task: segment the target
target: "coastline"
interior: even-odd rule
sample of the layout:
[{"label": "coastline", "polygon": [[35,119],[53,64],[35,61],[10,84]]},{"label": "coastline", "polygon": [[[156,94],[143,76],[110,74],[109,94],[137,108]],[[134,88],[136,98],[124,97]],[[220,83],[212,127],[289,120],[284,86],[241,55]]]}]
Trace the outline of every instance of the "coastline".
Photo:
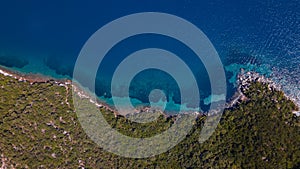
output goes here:
[{"label": "coastline", "polygon": [[[18,80],[20,82],[30,82],[30,84],[39,83],[44,83],[53,82],[58,85],[66,88],[67,93],[70,89],[77,94],[80,98],[84,98],[89,99],[90,102],[94,104],[99,108],[103,108],[114,113],[115,117],[120,115],[115,108],[102,101],[97,97],[92,97],[93,94],[86,90],[78,83],[67,78],[63,79],[56,79],[52,77],[40,74],[36,74],[30,73],[28,74],[15,71],[0,65],[0,74],[11,77]],[[246,72],[242,68],[238,74],[237,81],[238,88],[236,92],[228,102],[226,103],[225,108],[228,109],[232,108],[239,104],[243,101],[247,101],[248,98],[245,96],[243,92],[248,89],[252,82],[259,82],[268,85],[269,90],[274,90],[283,92],[285,97],[293,102],[297,106],[298,110],[291,112],[297,116],[300,116],[300,106],[295,98],[290,97],[283,91],[281,86],[275,83],[270,79],[263,76],[258,73],[251,71]],[[144,105],[140,105],[133,114],[144,112],[149,112],[150,110],[149,106]],[[162,111],[158,110],[158,112],[165,116],[175,116],[167,114]],[[191,112],[198,115],[205,114],[205,112]],[[67,98],[66,99],[66,103],[69,105]],[[216,110],[209,110],[213,112]],[[190,111],[186,113],[191,113]]]},{"label": "coastline", "polygon": [[[3,74],[4,76],[8,76],[18,80],[20,82],[30,82],[31,85],[37,83],[44,83],[53,82],[58,85],[61,86],[65,87],[67,92],[69,92],[69,89],[73,90],[80,98],[89,99],[90,102],[94,104],[99,108],[103,108],[114,113],[115,117],[120,116],[124,116],[118,112],[115,108],[104,101],[97,97],[87,89],[75,80],[71,80],[66,78],[62,79],[58,79],[48,76],[42,74],[26,73],[22,73],[16,70],[13,70],[4,66],[0,65],[0,74]],[[149,104],[140,104],[135,108],[135,112],[131,113],[127,115],[132,115],[144,112],[148,113],[148,112],[152,111],[148,105]],[[158,109],[155,110],[155,111],[166,117],[176,116],[177,115],[171,112],[166,113]],[[182,114],[190,113],[194,113],[198,115],[203,113],[204,112],[192,111],[187,111]],[[69,105],[68,101],[66,99],[66,103]]]},{"label": "coastline", "polygon": [[27,81],[31,83],[44,83],[48,81],[54,81],[58,83],[70,82],[72,80],[68,79],[56,79],[52,77],[41,74],[31,73],[22,73],[18,71],[15,71],[10,68],[8,68],[4,66],[0,65],[0,74],[3,74],[5,76],[9,76],[15,79],[18,79],[18,81]]},{"label": "coastline", "polygon": [[[61,86],[66,88],[67,94],[68,94],[70,90],[72,90],[81,98],[89,99],[89,101],[97,107],[99,108],[103,108],[113,113],[114,113],[115,117],[119,116],[120,115],[115,108],[109,105],[97,97],[93,97],[93,94],[91,93],[77,82],[66,78],[64,79],[56,79],[52,77],[43,75],[41,74],[36,74],[30,73],[28,74],[15,71],[9,68],[3,67],[5,66],[0,65],[0,74],[11,77],[19,81],[20,82],[28,82],[32,85],[36,83],[43,83],[54,82],[56,85]],[[138,109],[137,108],[134,114],[140,112],[147,111],[145,112],[149,111],[149,110],[147,106],[140,105]],[[67,97],[65,101],[67,105],[70,105],[67,99]],[[158,112],[162,114],[167,115],[160,111]]]},{"label": "coastline", "polygon": [[240,72],[237,77],[237,89],[236,93],[230,102],[228,103],[227,108],[229,108],[233,107],[243,101],[247,101],[249,99],[245,96],[244,92],[247,91],[251,84],[251,83],[255,82],[259,82],[260,83],[265,84],[268,86],[268,90],[275,91],[279,91],[283,92],[284,96],[286,99],[291,101],[295,104],[298,109],[298,110],[291,112],[297,116],[300,116],[300,105],[295,98],[293,98],[289,96],[283,91],[281,86],[270,79],[265,77],[266,76],[261,75],[258,73],[253,71],[249,71],[245,72],[244,69],[241,69]]},{"label": "coastline", "polygon": [[46,83],[51,81],[58,85],[59,86],[65,87],[67,92],[71,89],[71,91],[73,87],[73,90],[77,93],[80,98],[84,98],[89,99],[90,102],[94,104],[98,107],[100,108],[104,108],[113,112],[116,113],[116,111],[108,105],[103,102],[103,104],[98,98],[97,101],[93,100],[90,93],[87,92],[89,91],[84,90],[82,86],[81,85],[66,78],[67,79],[56,79],[52,77],[43,75],[41,74],[34,74],[32,73],[28,74],[17,72],[3,66],[0,66],[0,74],[3,74],[4,76],[8,76],[18,80],[20,82],[30,82],[31,85],[35,83]]}]

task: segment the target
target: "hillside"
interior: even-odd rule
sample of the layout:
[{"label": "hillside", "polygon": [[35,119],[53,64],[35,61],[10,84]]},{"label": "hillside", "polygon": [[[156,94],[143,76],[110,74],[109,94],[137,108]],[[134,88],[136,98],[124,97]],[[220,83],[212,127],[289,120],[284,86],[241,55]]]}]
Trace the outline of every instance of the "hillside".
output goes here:
[{"label": "hillside", "polygon": [[[76,168],[80,167],[89,168],[216,168],[300,168],[300,117],[290,113],[297,108],[293,103],[285,98],[282,92],[269,90],[267,86],[261,83],[252,83],[249,88],[244,94],[248,99],[225,111],[217,129],[209,140],[202,144],[198,143],[199,132],[206,116],[199,117],[196,124],[190,134],[179,144],[167,152],[147,159],[133,159],[120,157],[105,151],[87,137],[80,125],[72,105],[71,86],[67,87],[61,86],[53,81],[35,83],[21,82],[16,79],[0,74],[0,151],[1,159],[0,166],[10,168]],[[167,118],[162,116],[156,121],[146,124],[133,123],[120,116],[115,117],[113,113],[104,109],[100,110],[110,124],[119,131],[132,137],[148,137],[165,130],[174,123],[174,118]]]}]

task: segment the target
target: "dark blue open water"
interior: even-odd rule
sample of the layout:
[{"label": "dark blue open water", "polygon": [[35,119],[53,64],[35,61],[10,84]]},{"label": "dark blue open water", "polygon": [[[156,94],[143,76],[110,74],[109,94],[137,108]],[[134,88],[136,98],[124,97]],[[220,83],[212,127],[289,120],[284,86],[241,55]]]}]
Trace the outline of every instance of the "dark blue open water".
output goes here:
[{"label": "dark blue open water", "polygon": [[[69,2],[53,1],[46,3],[38,1],[16,1],[0,2],[0,64],[25,73],[34,72],[52,76],[56,78],[71,77],[76,59],[83,45],[91,35],[101,27],[113,20],[126,15],[139,12],[164,12],[179,16],[191,22],[201,29],[211,41],[219,54],[226,70],[228,92],[227,99],[233,95],[234,89],[235,76],[241,67],[249,70],[253,70],[270,77],[275,81],[283,86],[283,90],[294,98],[300,100],[300,60],[300,2],[296,0],[284,1],[263,0],[243,1],[238,0],[234,1],[211,0],[203,1],[196,0],[176,1],[133,1],[83,2],[67,1]],[[181,57],[191,68],[200,87],[201,99],[201,109],[205,110],[209,103],[210,89],[207,73],[202,64],[188,47],[173,39],[161,36],[148,34],[131,37],[116,45],[107,55],[99,69],[96,84],[96,94],[110,103],[110,83],[112,74],[116,67],[126,56],[135,51],[146,48],[154,47],[169,50]],[[138,74],[131,84],[130,96],[142,102],[148,102],[148,96],[151,90],[158,88],[164,90],[167,96],[174,96],[168,100],[180,104],[178,88],[175,81],[167,74],[157,70],[149,70]]]}]

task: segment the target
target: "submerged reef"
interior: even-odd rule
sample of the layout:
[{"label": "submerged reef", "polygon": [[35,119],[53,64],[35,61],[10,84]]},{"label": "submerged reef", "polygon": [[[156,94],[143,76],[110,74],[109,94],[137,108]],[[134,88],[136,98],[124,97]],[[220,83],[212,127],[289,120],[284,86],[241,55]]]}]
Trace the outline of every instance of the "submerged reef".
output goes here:
[{"label": "submerged reef", "polygon": [[254,64],[261,65],[262,63],[260,59],[254,55],[250,54],[250,52],[243,49],[241,48],[236,47],[229,49],[226,53],[226,58],[225,62],[226,64],[231,63],[244,64],[246,63],[250,64]]},{"label": "submerged reef", "polygon": [[[269,84],[253,79],[251,75],[240,82],[245,82],[241,90],[246,99],[242,99],[233,106],[226,109],[217,128],[211,137],[202,144],[198,142],[200,131],[206,119],[205,115],[199,114],[192,129],[183,141],[168,151],[159,155],[143,159],[134,159],[126,158],[107,152],[96,144],[86,135],[77,118],[73,105],[71,90],[72,84],[66,81],[62,82],[51,80],[36,83],[23,78],[22,80],[17,76],[9,76],[8,72],[0,71],[0,167],[5,168],[136,168],[208,168],[212,167],[219,168],[300,168],[300,118],[291,112],[298,109],[294,103],[286,97],[282,91],[273,89]],[[153,136],[166,130],[178,120],[176,116],[169,117],[161,115],[154,121],[142,124],[133,122],[120,115],[116,115],[104,105],[97,103],[78,91],[78,95],[83,101],[92,105],[97,104],[100,111],[110,125],[119,132],[127,136],[144,138]],[[249,78],[253,80],[246,83]]]},{"label": "submerged reef", "polygon": [[6,66],[7,67],[11,67],[22,68],[28,64],[29,63],[27,59],[26,61],[23,57],[11,56],[0,56],[0,65]]},{"label": "submerged reef", "polygon": [[[53,70],[59,75],[67,76],[72,77],[73,75],[73,66],[71,66],[72,64],[63,60],[62,61],[63,57],[46,57],[44,60],[44,64],[49,68]],[[69,64],[66,64],[67,63]]]}]

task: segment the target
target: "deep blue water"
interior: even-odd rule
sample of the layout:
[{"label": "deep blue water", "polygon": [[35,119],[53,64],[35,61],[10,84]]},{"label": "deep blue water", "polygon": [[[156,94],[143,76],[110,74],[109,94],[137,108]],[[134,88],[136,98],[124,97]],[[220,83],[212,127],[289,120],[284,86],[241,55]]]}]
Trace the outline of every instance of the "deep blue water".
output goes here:
[{"label": "deep blue water", "polygon": [[[198,27],[207,35],[219,54],[226,70],[228,92],[227,99],[231,97],[234,92],[234,77],[241,67],[257,71],[270,77],[281,85],[287,93],[300,100],[299,90],[300,78],[300,13],[300,2],[296,0],[286,1],[261,0],[245,1],[211,1],[186,0],[177,2],[171,1],[130,1],[88,2],[70,2],[53,1],[46,3],[38,1],[12,1],[0,3],[0,18],[1,22],[0,33],[0,64],[26,73],[31,72],[44,74],[58,78],[71,77],[77,57],[83,45],[92,34],[104,25],[117,18],[130,14],[140,12],[164,12],[179,16],[189,21]],[[202,101],[211,94],[207,73],[200,61],[196,59],[195,55],[188,47],[173,39],[161,36],[148,34],[136,36],[126,39],[115,46],[106,56],[98,71],[95,91],[98,96],[109,100],[110,83],[112,74],[119,63],[128,55],[133,52],[144,48],[155,47],[169,50],[181,57],[191,68],[200,87],[201,99],[201,109],[207,109],[207,101]],[[168,96],[172,95],[174,103],[180,103],[178,88],[174,80],[168,74],[155,70],[149,70],[139,74],[131,84],[130,96],[144,102],[148,102],[148,95],[152,89],[158,88],[164,90]]]}]

